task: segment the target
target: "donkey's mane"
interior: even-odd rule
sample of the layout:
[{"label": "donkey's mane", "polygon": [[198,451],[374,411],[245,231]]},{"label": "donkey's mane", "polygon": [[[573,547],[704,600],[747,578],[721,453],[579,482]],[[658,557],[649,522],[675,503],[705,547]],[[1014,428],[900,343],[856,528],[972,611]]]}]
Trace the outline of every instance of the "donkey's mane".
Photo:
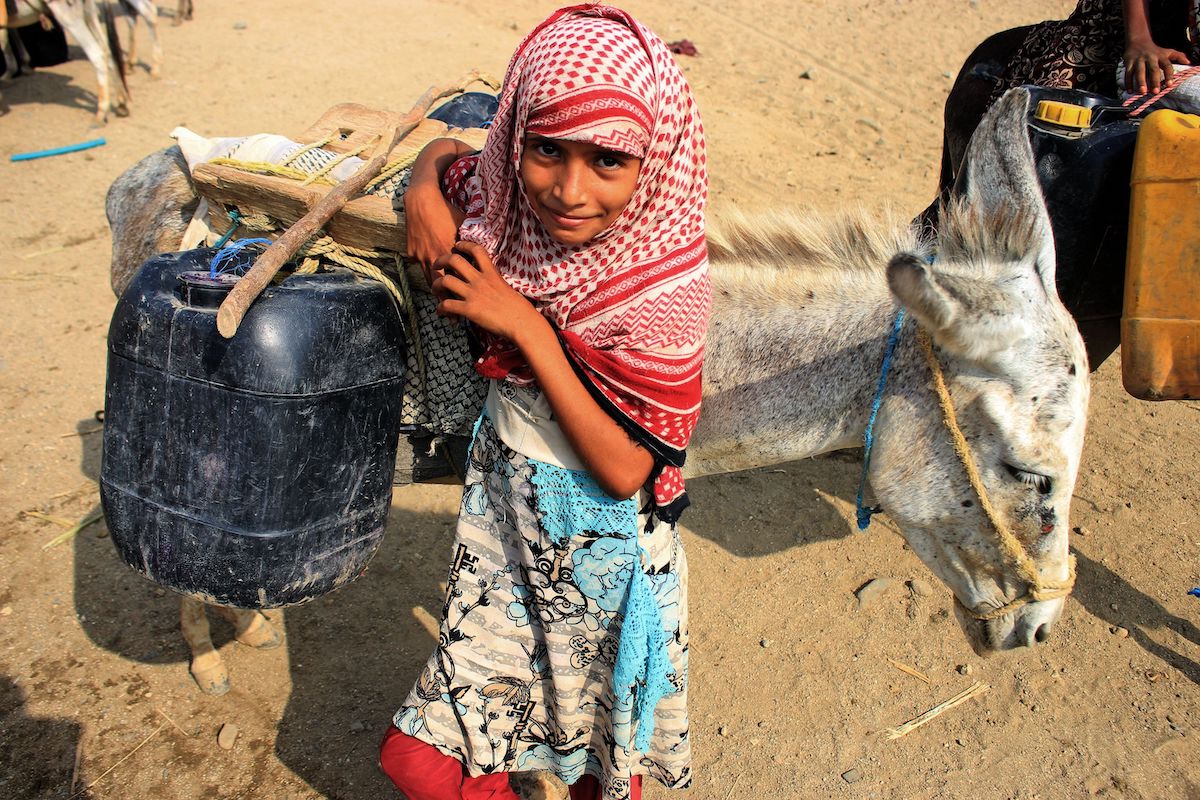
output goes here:
[{"label": "donkey's mane", "polygon": [[940,209],[939,256],[949,260],[965,262],[1004,261],[1020,261],[1037,254],[1042,246],[1041,222],[1035,210],[1004,202],[997,202],[984,209],[979,203],[968,203],[965,197],[944,203]]},{"label": "donkey's mane", "polygon": [[740,265],[748,269],[758,269],[767,265],[789,270],[860,270],[880,272],[894,254],[901,251],[923,253],[927,248],[914,228],[892,211],[874,215],[861,208],[835,214],[814,214],[801,209],[792,209],[749,214],[735,210],[721,214],[709,227],[707,237],[710,263],[722,267]]},{"label": "donkey's mane", "polygon": [[819,214],[797,209],[750,214],[734,211],[721,215],[708,230],[708,244],[714,292],[719,296],[735,293],[742,308],[763,310],[782,306],[799,308],[845,295],[862,298],[888,294],[882,272],[891,258],[899,252],[912,252],[922,258],[929,248],[916,229],[893,212],[873,215],[862,209],[841,212],[835,215]]}]

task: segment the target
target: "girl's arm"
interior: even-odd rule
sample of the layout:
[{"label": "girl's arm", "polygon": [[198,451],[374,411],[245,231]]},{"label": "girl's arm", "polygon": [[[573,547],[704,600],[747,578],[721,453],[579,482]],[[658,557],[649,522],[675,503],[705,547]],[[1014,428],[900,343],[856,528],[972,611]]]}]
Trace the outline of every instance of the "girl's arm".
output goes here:
[{"label": "girl's arm", "polygon": [[452,253],[438,262],[445,274],[437,280],[437,294],[444,298],[437,308],[440,314],[464,317],[481,328],[511,341],[520,349],[553,410],[557,421],[576,453],[605,492],[616,499],[630,498],[645,484],[654,465],[653,455],[633,440],[595,401],[568,361],[552,326],[525,297],[510,287],[496,269],[484,248],[474,243],[459,242]]},{"label": "girl's arm", "polygon": [[460,158],[474,152],[470,146],[457,140],[445,138],[432,140],[421,151],[413,165],[409,186],[404,196],[407,238],[407,256],[419,262],[431,287],[434,281],[434,262],[449,253],[457,238],[457,230],[465,215],[446,200],[441,188],[442,179],[447,169]]},{"label": "girl's arm", "polygon": [[1187,56],[1179,51],[1160,47],[1154,42],[1150,30],[1148,12],[1149,0],[1122,0],[1125,29],[1125,43],[1124,62],[1126,73],[1126,89],[1131,92],[1145,93],[1149,90],[1157,91],[1174,72],[1173,64],[1188,65]]}]

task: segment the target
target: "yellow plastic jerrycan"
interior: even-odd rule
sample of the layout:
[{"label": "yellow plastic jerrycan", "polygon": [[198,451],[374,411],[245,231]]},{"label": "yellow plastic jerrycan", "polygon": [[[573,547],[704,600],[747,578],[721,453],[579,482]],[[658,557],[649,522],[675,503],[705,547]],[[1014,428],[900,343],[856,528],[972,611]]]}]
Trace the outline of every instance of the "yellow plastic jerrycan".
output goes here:
[{"label": "yellow plastic jerrycan", "polygon": [[1160,109],[1147,117],[1138,133],[1131,179],[1131,204],[1121,337],[1123,383],[1130,395],[1147,400],[1200,398],[1200,116]]}]

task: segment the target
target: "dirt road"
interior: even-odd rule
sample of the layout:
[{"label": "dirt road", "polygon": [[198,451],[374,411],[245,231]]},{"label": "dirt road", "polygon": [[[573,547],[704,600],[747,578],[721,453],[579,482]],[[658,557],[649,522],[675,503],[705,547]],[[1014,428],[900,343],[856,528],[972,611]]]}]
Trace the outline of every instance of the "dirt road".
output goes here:
[{"label": "dirt road", "polygon": [[[89,139],[95,78],[81,59],[2,87],[10,112],[0,118],[0,582],[0,798],[67,798],[73,784],[91,798],[391,798],[374,760],[378,738],[429,651],[457,497],[452,486],[397,489],[387,541],[366,576],[343,591],[301,608],[271,614],[287,635],[284,648],[248,652],[216,625],[235,688],[217,699],[196,692],[187,672],[175,600],[123,567],[98,524],[69,543],[43,548],[63,528],[27,510],[76,521],[95,511],[107,325],[114,301],[107,283],[109,244],[102,203],[109,182],[182,124],[211,135],[300,131],[337,101],[405,109],[425,87],[476,67],[500,74],[519,37],[553,7],[549,2],[462,0],[336,3],[204,0],[190,24],[164,28],[165,77],[153,82],[142,67],[130,77],[134,113],[102,130],[108,145],[83,153],[13,165],[8,155]],[[950,598],[884,520],[865,535],[854,532],[852,509],[858,466],[853,455],[694,481],[694,508],[685,519],[692,574],[692,720],[696,761],[693,800],[741,798],[1200,798],[1200,601],[1184,593],[1200,582],[1196,478],[1198,403],[1148,404],[1125,397],[1113,359],[1095,375],[1088,441],[1073,510],[1079,581],[1053,641],[1035,650],[979,659],[952,620]],[[669,40],[690,38],[701,55],[680,59],[701,103],[710,142],[713,207],[897,205],[914,215],[934,192],[943,100],[962,58],[986,33],[1066,11],[1070,3],[1014,0],[631,2],[626,6]],[[904,739],[889,742],[880,733],[979,680],[990,691]],[[895,582],[871,608],[856,610],[854,589],[878,576]],[[242,731],[232,751],[217,747],[216,730],[228,722]],[[894,668],[889,658],[925,672],[929,685]],[[929,581],[932,596],[913,596],[904,581]]]}]

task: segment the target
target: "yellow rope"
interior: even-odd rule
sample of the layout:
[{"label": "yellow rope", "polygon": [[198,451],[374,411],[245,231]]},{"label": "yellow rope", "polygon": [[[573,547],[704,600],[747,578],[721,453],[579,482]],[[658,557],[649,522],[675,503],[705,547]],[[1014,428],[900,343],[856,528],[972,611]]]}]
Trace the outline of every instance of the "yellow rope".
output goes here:
[{"label": "yellow rope", "polygon": [[[387,274],[368,259],[380,260],[390,258],[387,251],[358,248],[341,244],[326,234],[318,234],[303,244],[296,255],[305,259],[296,272],[303,274],[315,272],[321,259],[347,268],[361,275],[380,281],[397,301],[403,310],[411,307],[405,294]],[[272,233],[286,226],[280,225],[264,213],[248,213],[241,216],[241,224],[250,231]]]},{"label": "yellow rope", "polygon": [[[242,161],[225,157],[212,159],[209,164],[227,166],[245,171],[278,176],[298,181],[304,181],[310,176],[306,173],[293,167],[264,162]],[[320,183],[331,185],[335,182],[325,177]]]},{"label": "yellow rope", "polygon": [[1055,599],[1067,596],[1073,587],[1076,575],[1076,561],[1074,555],[1068,557],[1069,576],[1062,582],[1045,582],[1025,549],[1000,518],[992,505],[970,452],[968,444],[958,424],[953,403],[945,383],[943,372],[934,352],[929,335],[923,328],[918,328],[918,339],[933,376],[934,388],[955,450],[985,514],[997,533],[1001,550],[1015,565],[1030,587],[1025,594],[999,608],[986,611],[971,608],[971,613],[978,619],[988,620],[1001,617],[1030,602]]},{"label": "yellow rope", "polygon": [[280,166],[287,166],[305,154],[315,149],[323,147],[332,141],[334,135],[331,135],[303,146],[299,148],[280,162]]},{"label": "yellow rope", "polygon": [[367,184],[363,193],[368,193],[378,185],[386,181],[401,171],[414,163],[421,150],[414,150],[405,154],[396,160],[387,164],[378,176]]},{"label": "yellow rope", "polygon": [[342,154],[332,160],[320,169],[304,180],[301,185],[305,186],[321,179],[326,178],[327,174],[343,162],[349,158],[358,156],[365,151],[375,146],[382,138],[382,136],[377,136],[357,149]]}]

